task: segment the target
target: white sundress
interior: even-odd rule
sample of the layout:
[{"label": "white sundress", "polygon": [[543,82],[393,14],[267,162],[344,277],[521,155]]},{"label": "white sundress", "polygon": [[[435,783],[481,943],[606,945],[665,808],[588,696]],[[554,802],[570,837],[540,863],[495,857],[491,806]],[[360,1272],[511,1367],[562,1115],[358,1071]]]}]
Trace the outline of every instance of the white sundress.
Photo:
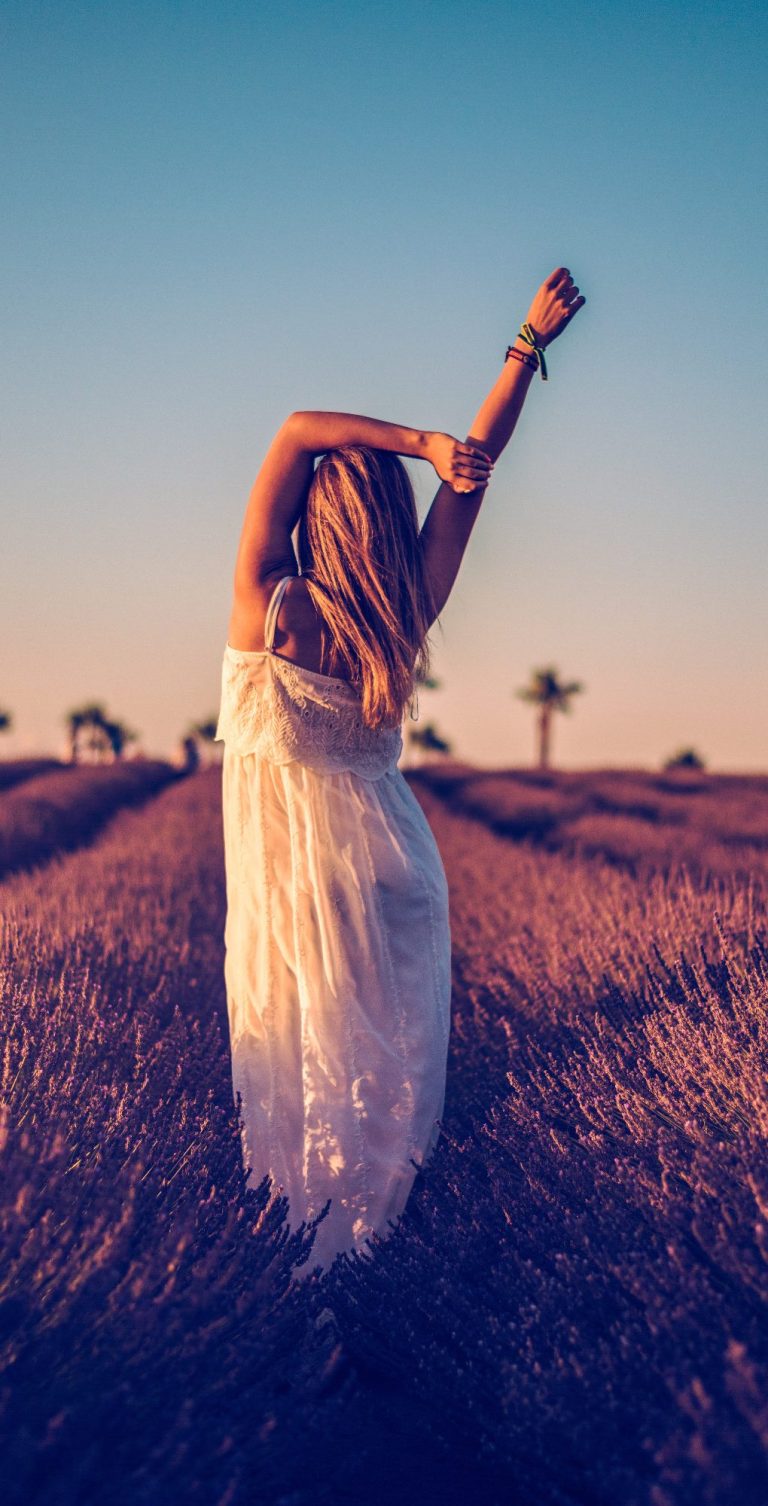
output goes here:
[{"label": "white sundress", "polygon": [[242,1096],[244,1162],[254,1187],[269,1172],[275,1191],[288,1197],[288,1224],[292,1231],[331,1201],[303,1273],[329,1265],[339,1251],[361,1247],[373,1232],[386,1236],[405,1207],[417,1171],[437,1144],[444,1105],[450,1021],[450,936],[447,881],[439,851],[425,815],[397,764],[402,748],[402,731],[366,728],[357,690],[345,681],[297,665],[276,653],[273,634],[288,575],[279,582],[268,605],[264,650],[248,651],[225,645],[217,739],[224,742],[222,797],[227,896],[225,971],[234,1093]]}]

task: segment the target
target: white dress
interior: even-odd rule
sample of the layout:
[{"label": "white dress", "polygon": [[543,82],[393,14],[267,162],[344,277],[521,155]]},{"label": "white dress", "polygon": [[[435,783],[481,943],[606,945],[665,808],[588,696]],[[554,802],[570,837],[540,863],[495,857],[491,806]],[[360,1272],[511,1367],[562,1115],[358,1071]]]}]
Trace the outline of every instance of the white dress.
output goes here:
[{"label": "white dress", "polygon": [[439,851],[425,815],[397,764],[402,747],[401,731],[366,728],[357,691],[346,681],[298,666],[273,650],[277,613],[289,576],[278,583],[267,610],[264,651],[244,651],[225,645],[217,739],[223,741],[222,795],[227,895],[225,970],[234,1092],[242,1095],[244,1161],[254,1187],[269,1172],[276,1191],[287,1196],[290,1229],[319,1214],[330,1197],[330,1210],[318,1228],[305,1275],[318,1263],[327,1268],[338,1251],[361,1247],[373,1231],[386,1236],[404,1208],[416,1174],[438,1141],[444,1102],[450,1019],[450,938],[447,883]]}]

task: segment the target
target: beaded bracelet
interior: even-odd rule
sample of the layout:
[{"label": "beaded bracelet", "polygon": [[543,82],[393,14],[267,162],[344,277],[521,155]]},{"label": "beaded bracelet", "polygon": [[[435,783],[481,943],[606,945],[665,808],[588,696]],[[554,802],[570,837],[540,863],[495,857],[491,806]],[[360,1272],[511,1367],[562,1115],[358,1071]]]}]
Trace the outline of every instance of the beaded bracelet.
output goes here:
[{"label": "beaded bracelet", "polygon": [[534,370],[538,369],[538,359],[532,354],[521,352],[511,345],[506,348],[505,363],[509,358],[513,358]]},{"label": "beaded bracelet", "polygon": [[544,354],[544,348],[537,343],[536,335],[529,322],[524,322],[521,327],[518,337],[522,339],[531,346],[539,361],[542,379],[546,380],[548,379]]}]

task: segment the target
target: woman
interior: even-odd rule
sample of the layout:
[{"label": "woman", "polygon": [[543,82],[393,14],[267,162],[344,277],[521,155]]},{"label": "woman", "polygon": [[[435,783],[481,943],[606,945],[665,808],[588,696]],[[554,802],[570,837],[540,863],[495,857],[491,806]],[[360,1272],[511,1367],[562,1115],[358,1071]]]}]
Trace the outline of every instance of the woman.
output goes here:
[{"label": "woman", "polygon": [[[310,1259],[314,1267],[389,1232],[404,1208],[418,1167],[427,1161],[440,1134],[450,1023],[450,939],[447,882],[426,817],[398,767],[402,715],[414,692],[414,675],[428,669],[427,634],[447,602],[496,460],[510,438],[542,354],[586,300],[561,266],[543,284],[466,441],[346,413],[295,412],[277,432],[252,490],[240,541],[222,676],[222,699],[216,737],[225,742],[222,791],[227,888],[226,973],[234,1093],[241,1095],[243,1155],[258,1180],[269,1172],[274,1190],[287,1196],[289,1228],[322,1214]],[[420,533],[413,490],[400,455],[430,460],[442,482]],[[291,541],[298,524],[298,561]]]}]

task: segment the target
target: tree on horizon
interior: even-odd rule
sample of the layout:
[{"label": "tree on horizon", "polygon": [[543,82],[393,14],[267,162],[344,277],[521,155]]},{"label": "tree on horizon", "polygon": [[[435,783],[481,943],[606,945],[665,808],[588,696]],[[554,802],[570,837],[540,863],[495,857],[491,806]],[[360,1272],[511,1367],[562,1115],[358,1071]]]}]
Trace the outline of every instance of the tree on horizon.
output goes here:
[{"label": "tree on horizon", "polygon": [[671,770],[677,768],[687,768],[701,770],[705,769],[705,762],[695,749],[687,747],[679,750],[665,761],[663,765],[664,770]]},{"label": "tree on horizon", "polygon": [[443,755],[448,754],[452,751],[451,744],[439,734],[434,724],[430,722],[423,729],[417,728],[408,731],[410,748],[419,747],[425,753],[437,753]]},{"label": "tree on horizon", "polygon": [[212,714],[196,722],[189,723],[188,731],[186,735],[196,737],[205,742],[213,742],[215,739],[215,735],[218,723],[216,715]]},{"label": "tree on horizon", "polygon": [[517,697],[537,707],[538,767],[543,770],[551,767],[549,762],[552,718],[555,711],[571,714],[571,698],[585,689],[583,683],[575,681],[560,683],[558,669],[552,665],[533,670],[528,686],[514,692]]},{"label": "tree on horizon", "polygon": [[[109,762],[122,757],[126,744],[137,740],[139,735],[121,722],[110,718],[101,702],[90,702],[67,713],[64,718],[68,734],[68,754],[70,762]],[[84,760],[80,755],[83,751],[88,755]]]},{"label": "tree on horizon", "polygon": [[184,760],[184,765],[190,772],[199,767],[202,763],[209,764],[220,761],[223,753],[221,745],[217,744],[215,738],[218,722],[217,714],[209,714],[208,716],[188,723],[187,731],[180,740],[179,751]]},{"label": "tree on horizon", "polygon": [[[420,748],[423,753],[451,753],[451,744],[441,737],[433,723],[429,723],[422,728],[412,726],[410,719],[406,732],[406,738],[409,754],[416,748]],[[419,689],[434,690],[442,689],[442,682],[430,673],[414,672],[414,687],[418,697]]]}]

